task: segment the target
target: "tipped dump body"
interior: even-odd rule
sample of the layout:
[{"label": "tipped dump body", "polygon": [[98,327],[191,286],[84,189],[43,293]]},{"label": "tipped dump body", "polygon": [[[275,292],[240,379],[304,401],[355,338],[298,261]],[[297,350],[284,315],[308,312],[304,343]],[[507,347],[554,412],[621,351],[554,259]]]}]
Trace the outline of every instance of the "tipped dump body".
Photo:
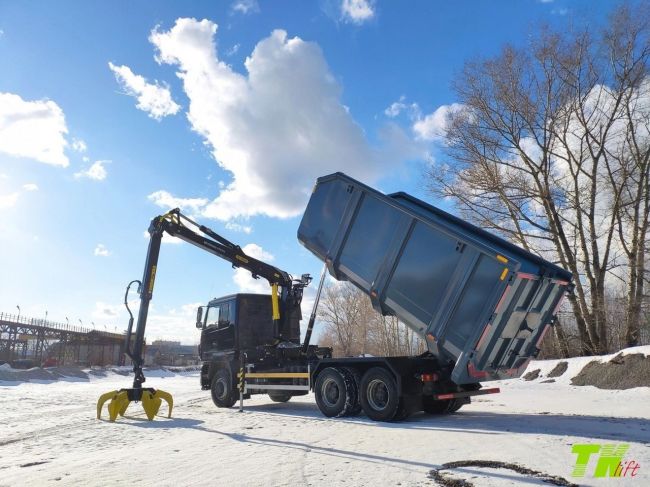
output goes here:
[{"label": "tipped dump body", "polygon": [[426,340],[429,351],[445,362],[454,363],[452,379],[457,385],[519,376],[531,358],[537,355],[542,338],[552,323],[564,295],[571,285],[571,273],[492,234],[404,193],[385,195],[341,173],[336,173],[318,179],[298,231],[298,240],[327,265],[330,274],[337,279],[349,281],[369,295],[375,309],[385,314],[394,315]]}]

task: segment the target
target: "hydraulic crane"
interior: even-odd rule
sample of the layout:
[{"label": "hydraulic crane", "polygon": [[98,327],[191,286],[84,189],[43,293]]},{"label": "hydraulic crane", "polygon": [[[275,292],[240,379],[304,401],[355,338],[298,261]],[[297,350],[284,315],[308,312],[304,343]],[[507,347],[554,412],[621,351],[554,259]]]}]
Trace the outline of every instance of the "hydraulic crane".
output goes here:
[{"label": "hydraulic crane", "polygon": [[[103,404],[110,400],[108,407],[110,420],[114,421],[118,415],[123,415],[130,402],[140,400],[150,421],[157,413],[163,399],[168,403],[168,416],[170,418],[174,400],[168,392],[152,388],[143,388],[145,377],[143,372],[144,358],[144,338],[150,302],[152,298],[162,238],[165,233],[178,238],[229,262],[235,267],[243,268],[251,272],[253,277],[266,279],[271,287],[272,320],[275,337],[273,345],[280,344],[288,340],[291,334],[292,321],[299,312],[304,288],[311,282],[310,274],[303,274],[300,279],[294,280],[290,274],[244,253],[241,247],[229,241],[206,226],[197,223],[181,213],[180,209],[176,208],[163,215],[155,217],[151,222],[149,229],[150,238],[142,281],[133,280],[127,287],[124,302],[130,317],[125,340],[125,353],[133,362],[134,379],[132,388],[110,391],[100,396],[97,405],[97,416],[99,420]],[[128,305],[128,296],[130,287],[137,283],[140,302],[133,346],[131,346],[133,331],[133,315]]]}]

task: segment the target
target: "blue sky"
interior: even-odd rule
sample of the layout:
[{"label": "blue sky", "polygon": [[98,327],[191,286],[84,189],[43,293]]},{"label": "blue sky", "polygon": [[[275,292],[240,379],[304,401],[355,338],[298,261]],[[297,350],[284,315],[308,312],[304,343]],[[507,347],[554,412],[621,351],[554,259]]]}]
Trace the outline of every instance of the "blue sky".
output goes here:
[{"label": "blue sky", "polygon": [[[42,317],[113,330],[124,328],[126,320],[121,304],[125,283],[141,276],[147,244],[144,233],[151,218],[178,204],[206,225],[289,272],[319,274],[320,262],[300,247],[295,234],[314,178],[342,170],[386,191],[405,190],[428,200],[421,182],[422,165],[439,158],[441,119],[455,101],[450,82],[467,59],[494,55],[505,42],[523,46],[536,26],[544,22],[564,28],[574,24],[601,23],[612,3],[601,1],[415,1],[411,2],[346,0],[299,1],[115,2],[0,2],[0,272],[0,311]],[[161,257],[147,337],[196,342],[199,335],[192,325],[195,306],[214,297],[243,290],[265,290],[265,282],[253,283],[226,263],[185,244],[165,243]]]}]

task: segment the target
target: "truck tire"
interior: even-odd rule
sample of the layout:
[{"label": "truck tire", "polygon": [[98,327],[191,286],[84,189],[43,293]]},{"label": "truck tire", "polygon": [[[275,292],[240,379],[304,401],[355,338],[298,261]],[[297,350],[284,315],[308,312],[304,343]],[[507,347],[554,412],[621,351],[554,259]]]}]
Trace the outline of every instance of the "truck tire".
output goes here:
[{"label": "truck tire", "polygon": [[288,402],[291,399],[292,395],[287,393],[279,393],[275,392],[277,393],[269,393],[269,397],[273,402],[284,403]]},{"label": "truck tire", "polygon": [[316,380],[314,389],[316,401],[320,411],[327,417],[337,417],[345,415],[347,411],[349,384],[350,380],[346,381],[344,373],[339,369],[329,367],[320,372]]},{"label": "truck tire", "polygon": [[398,409],[392,421],[401,421],[406,419],[419,409],[417,408],[418,401],[413,398],[401,397]]},{"label": "truck tire", "polygon": [[360,401],[360,391],[361,375],[358,370],[352,367],[344,367],[340,369],[343,372],[346,383],[348,402],[346,406],[345,416],[356,416],[361,412],[362,408]]},{"label": "truck tire", "polygon": [[228,408],[233,406],[237,400],[238,393],[234,386],[232,376],[227,368],[218,369],[213,378],[211,384],[211,394],[213,402],[217,407],[224,408]]},{"label": "truck tire", "polygon": [[386,369],[382,367],[374,367],[367,371],[362,378],[360,386],[360,399],[363,410],[370,419],[377,421],[390,421],[394,419],[398,411],[400,404],[400,396],[398,387],[395,379],[391,373]]}]

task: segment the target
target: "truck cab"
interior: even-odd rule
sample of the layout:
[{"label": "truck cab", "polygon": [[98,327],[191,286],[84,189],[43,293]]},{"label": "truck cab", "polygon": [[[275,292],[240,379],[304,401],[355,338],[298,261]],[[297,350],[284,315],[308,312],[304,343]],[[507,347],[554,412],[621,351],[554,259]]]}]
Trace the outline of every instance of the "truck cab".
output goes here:
[{"label": "truck cab", "polygon": [[[198,308],[196,325],[201,331],[199,353],[202,361],[201,380],[202,389],[212,391],[213,400],[219,407],[228,407],[233,404],[238,395],[237,386],[238,382],[237,375],[243,359],[248,363],[253,362],[261,369],[274,369],[288,367],[306,368],[305,360],[301,354],[300,335],[300,325],[301,311],[299,303],[289,310],[282,309],[281,312],[287,314],[286,325],[283,331],[277,329],[278,324],[273,321],[272,299],[270,295],[240,293],[211,300],[207,305]],[[271,395],[272,399],[288,400],[289,396],[283,395]],[[324,350],[327,356],[331,356],[331,349]]]},{"label": "truck cab", "polygon": [[252,294],[235,294],[211,300],[207,305],[198,308],[196,326],[201,329],[200,352],[202,361],[207,361],[232,354],[238,350],[247,350],[274,343],[274,326],[272,318],[272,305],[270,295]]}]

